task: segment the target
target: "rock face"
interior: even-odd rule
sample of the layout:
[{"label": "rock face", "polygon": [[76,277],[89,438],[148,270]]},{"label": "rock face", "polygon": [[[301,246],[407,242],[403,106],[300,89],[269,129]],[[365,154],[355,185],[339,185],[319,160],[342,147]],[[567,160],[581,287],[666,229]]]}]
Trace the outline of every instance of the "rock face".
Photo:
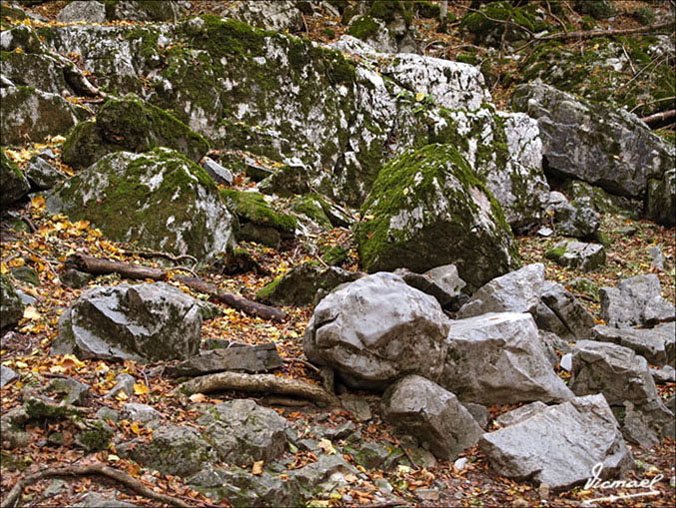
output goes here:
[{"label": "rock face", "polygon": [[117,241],[135,242],[147,248],[180,254],[189,254],[203,260],[227,249],[234,242],[232,231],[234,219],[223,202],[216,186],[202,168],[178,153],[162,147],[143,154],[124,152],[110,154],[89,168],[56,187],[47,200],[47,208],[55,213],[64,213],[74,220],[88,220],[97,225],[108,238]]},{"label": "rock face", "polygon": [[647,359],[650,363],[660,365],[673,364],[676,359],[676,322],[659,325],[651,329],[618,328],[601,325],[593,326],[591,338],[596,341],[611,342],[631,349]]},{"label": "rock face", "polygon": [[599,293],[601,304],[601,317],[611,326],[653,326],[658,323],[676,320],[676,310],[673,305],[662,298],[660,281],[655,274],[637,276],[621,281],[617,288],[608,287],[600,288]]},{"label": "rock face", "polygon": [[529,265],[515,271],[493,279],[474,293],[470,299],[459,311],[457,317],[461,319],[472,317],[492,312],[505,312],[526,313],[533,312],[538,304],[544,283],[545,268],[543,264],[538,263]]},{"label": "rock face", "polygon": [[5,208],[18,202],[26,196],[30,188],[28,180],[20,169],[6,154],[4,150],[0,150],[0,179],[2,182],[2,188],[0,191],[0,208]]},{"label": "rock face", "polygon": [[484,434],[479,442],[480,449],[488,456],[492,466],[500,475],[519,480],[530,478],[541,484],[546,484],[555,489],[565,489],[584,482],[593,475],[592,468],[599,462],[603,464],[602,478],[618,478],[633,466],[633,458],[626,446],[610,408],[602,395],[593,395],[585,397],[578,397],[559,405],[547,408],[531,417],[495,432]]},{"label": "rock face", "polygon": [[131,359],[142,362],[188,358],[197,354],[200,345],[201,315],[197,301],[176,288],[164,283],[145,284],[136,285],[122,284],[117,286],[95,288],[83,294],[62,316],[59,322],[59,335],[52,346],[52,353],[60,354],[73,353],[82,358],[116,359],[120,360]]},{"label": "rock face", "polygon": [[104,4],[97,1],[81,1],[77,0],[70,3],[63,8],[57,16],[57,21],[63,23],[69,23],[81,21],[91,23],[101,23],[105,22],[106,16],[106,10]]},{"label": "rock face", "polygon": [[557,377],[549,362],[532,316],[528,314],[510,313],[492,313],[452,322],[448,340],[448,351],[439,384],[456,395],[462,401],[487,405],[534,401],[539,400],[547,402],[566,400],[574,396],[561,379]]},{"label": "rock face", "polygon": [[544,134],[544,152],[549,168],[563,175],[575,177],[603,188],[613,193],[641,198],[645,195],[649,178],[661,179],[663,174],[674,167],[674,153],[635,116],[623,110],[601,105],[594,105],[543,83],[539,80],[533,83],[517,86],[512,97],[512,104],[517,110],[525,112],[537,120],[540,129]]},{"label": "rock face", "polygon": [[662,179],[651,179],[648,184],[648,188],[646,210],[646,216],[650,219],[667,226],[672,227],[676,224],[676,169],[672,169],[665,172]]},{"label": "rock face", "polygon": [[58,95],[23,86],[5,86],[0,88],[0,100],[3,106],[0,116],[0,132],[3,144],[10,145],[22,144],[27,136],[33,142],[44,141],[48,136],[65,135],[80,121],[88,117],[89,113],[83,108],[72,104]]},{"label": "rock face", "polygon": [[208,409],[198,420],[198,424],[206,426],[204,433],[211,443],[221,460],[232,464],[243,465],[262,460],[266,462],[270,462],[278,458],[284,451],[286,444],[285,430],[288,425],[287,421],[271,409],[260,406],[250,399],[240,399],[233,401],[218,404]]},{"label": "rock face", "polygon": [[474,445],[482,434],[482,430],[469,412],[458,400],[455,395],[445,390],[435,383],[417,375],[412,375],[404,378],[389,387],[383,396],[382,407],[384,419],[396,425],[406,432],[418,438],[436,457],[448,460],[454,460],[460,452]]},{"label": "rock face", "polygon": [[15,326],[23,318],[24,307],[19,296],[17,294],[7,278],[0,273],[0,332],[4,332],[9,329]]},{"label": "rock face", "polygon": [[545,257],[553,260],[562,266],[579,269],[585,272],[590,272],[605,264],[605,251],[602,245],[600,244],[564,240],[556,244],[553,249],[546,252]]},{"label": "rock face", "polygon": [[176,150],[194,162],[199,162],[209,149],[208,141],[168,113],[133,96],[130,95],[121,99],[114,98],[107,101],[99,111],[95,124],[82,123],[71,133],[63,147],[63,159],[65,163],[77,168],[87,167],[107,153],[123,150],[138,152],[144,152],[160,146]]},{"label": "rock face", "polygon": [[447,145],[430,145],[419,150],[406,152],[389,163],[381,170],[362,209],[363,220],[357,230],[359,252],[363,265],[368,271],[389,270],[402,267],[421,272],[443,264],[455,263],[463,280],[476,287],[495,277],[507,272],[516,265],[516,251],[510,229],[505,221],[500,206],[456,149]]},{"label": "rock face", "polygon": [[400,277],[389,273],[378,273],[360,279],[329,295],[317,305],[304,337],[304,352],[313,363],[330,366],[337,370],[346,382],[352,386],[370,388],[383,388],[404,374],[418,374],[435,381],[441,373],[446,352],[446,338],[449,328],[449,321],[434,298],[408,286]]}]

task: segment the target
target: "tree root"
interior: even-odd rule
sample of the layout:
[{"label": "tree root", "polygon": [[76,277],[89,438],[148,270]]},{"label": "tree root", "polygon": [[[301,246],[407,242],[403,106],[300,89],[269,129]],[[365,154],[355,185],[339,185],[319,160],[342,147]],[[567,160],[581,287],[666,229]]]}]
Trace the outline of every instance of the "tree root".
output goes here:
[{"label": "tree root", "polygon": [[258,392],[303,398],[312,401],[321,406],[339,406],[340,402],[336,396],[329,393],[320,387],[303,381],[280,377],[270,374],[247,374],[229,371],[216,373],[198,377],[183,383],[178,388],[183,394],[190,395],[197,393],[206,393],[223,390],[233,390],[247,392]]},{"label": "tree root", "polygon": [[94,464],[83,466],[69,466],[60,468],[46,469],[37,473],[27,476],[16,483],[0,506],[0,508],[13,508],[21,496],[24,488],[45,478],[68,476],[102,475],[117,481],[139,494],[147,498],[181,508],[187,508],[191,506],[174,497],[157,493],[152,490],[136,479],[120,471],[101,464]]}]

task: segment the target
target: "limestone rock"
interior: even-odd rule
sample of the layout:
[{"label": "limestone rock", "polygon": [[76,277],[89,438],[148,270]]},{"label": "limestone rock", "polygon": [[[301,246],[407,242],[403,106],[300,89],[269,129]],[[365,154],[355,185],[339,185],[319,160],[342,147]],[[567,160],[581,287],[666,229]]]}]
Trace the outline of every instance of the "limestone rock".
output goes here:
[{"label": "limestone rock", "polygon": [[123,407],[121,413],[121,418],[125,419],[131,422],[139,421],[145,424],[155,420],[162,420],[162,415],[157,410],[147,404],[133,403],[126,403]]},{"label": "limestone rock", "polygon": [[7,278],[0,273],[0,332],[4,332],[17,325],[19,321],[23,318],[24,307],[19,297]]},{"label": "limestone rock", "polygon": [[240,399],[218,404],[207,409],[197,421],[201,425],[205,426],[204,434],[212,444],[221,461],[241,465],[248,464],[262,460],[267,463],[277,459],[284,451],[286,444],[285,430],[288,426],[288,422],[271,409],[260,406],[250,399]]},{"label": "limestone rock", "polygon": [[649,179],[655,178],[660,179],[664,173],[674,167],[674,154],[657,135],[653,133],[634,115],[620,108],[593,104],[538,81],[518,86],[512,96],[512,104],[517,110],[525,112],[537,120],[543,134],[544,154],[550,169],[558,173],[577,178],[601,187],[613,193],[642,198],[646,194]]},{"label": "limestone rock", "polygon": [[27,195],[30,188],[29,182],[17,164],[12,161],[6,154],[4,150],[0,150],[0,179],[2,182],[2,188],[0,192],[0,208],[5,208],[19,202]]},{"label": "limestone rock", "polygon": [[553,260],[557,263],[562,266],[581,270],[585,272],[590,272],[605,264],[605,251],[602,245],[600,244],[564,240],[556,244],[553,249],[546,252],[545,257]]},{"label": "limestone rock", "polygon": [[205,157],[202,163],[202,166],[205,170],[212,178],[216,184],[223,185],[232,185],[234,177],[231,171],[218,163],[209,157]]},{"label": "limestone rock", "polygon": [[19,378],[18,374],[10,368],[3,365],[0,368],[0,388],[2,388],[14,380]]},{"label": "limestone rock", "polygon": [[562,285],[554,282],[546,281],[543,286],[541,297],[542,302],[555,316],[564,328],[563,333],[559,334],[559,330],[555,329],[544,328],[564,337],[573,337],[577,339],[581,339],[590,338],[591,330],[595,325],[595,319],[577,299]]},{"label": "limestone rock", "polygon": [[52,188],[57,183],[61,180],[66,178],[66,176],[55,168],[41,157],[35,155],[31,160],[29,165],[26,170],[26,176],[31,184],[32,187],[39,190],[44,190]]},{"label": "limestone rock", "polygon": [[147,22],[175,22],[180,16],[181,12],[178,1],[172,0],[152,1],[144,0],[121,0],[119,1],[106,3],[106,16],[108,20],[125,20]]},{"label": "limestone rock", "polygon": [[446,352],[446,337],[449,327],[449,321],[434,298],[408,286],[400,277],[389,273],[378,273],[360,279],[330,294],[317,305],[305,334],[304,349],[306,356],[314,363],[331,366],[352,386],[372,388],[383,388],[404,374],[418,374],[433,380],[437,379],[441,373]]},{"label": "limestone rock", "polygon": [[650,363],[658,365],[673,364],[676,359],[676,322],[662,324],[650,329],[626,328],[628,327],[619,328],[602,325],[593,326],[591,338],[596,341],[611,342],[631,349],[646,358]]},{"label": "limestone rock", "polygon": [[666,171],[661,179],[651,179],[648,183],[646,215],[649,219],[669,227],[673,227],[676,223],[676,169],[671,169]]},{"label": "limestone rock", "polygon": [[660,282],[656,274],[648,274],[632,277],[621,281],[616,288],[608,287],[600,288],[599,293],[601,304],[601,316],[609,326],[653,326],[658,323],[674,321],[676,317],[676,310],[673,305],[662,298]]},{"label": "limestone rock", "polygon": [[601,218],[598,212],[591,208],[589,199],[581,198],[571,203],[567,202],[556,203],[547,207],[553,214],[553,220],[557,231],[560,235],[582,238],[588,238],[593,236],[597,231],[601,223]]},{"label": "limestone rock", "polygon": [[541,484],[546,484],[555,489],[565,489],[584,482],[593,475],[592,468],[599,462],[603,463],[602,478],[617,478],[633,467],[633,458],[620,433],[615,418],[603,396],[599,394],[585,397],[578,397],[558,405],[545,409],[531,417],[495,432],[484,434],[479,442],[480,449],[487,455],[492,466],[498,474],[516,480],[531,478]]},{"label": "limestone rock", "polygon": [[137,243],[146,248],[179,254],[189,254],[201,259],[209,258],[231,246],[234,242],[232,229],[234,220],[220,196],[217,187],[203,169],[177,152],[162,147],[142,154],[120,152],[108,155],[89,168],[56,187],[47,198],[47,208],[54,213],[64,213],[74,220],[90,220],[111,240]]},{"label": "limestone rock", "polygon": [[141,362],[187,358],[196,354],[200,344],[201,315],[196,301],[178,289],[164,283],[130,285],[124,283],[113,287],[100,287],[87,291],[63,314],[59,322],[59,335],[52,345],[52,354],[73,353],[82,358],[121,359],[133,359]]},{"label": "limestone rock", "polygon": [[402,277],[407,284],[419,290],[436,298],[442,308],[455,311],[468,299],[467,295],[461,291],[466,286],[466,282],[461,279],[456,266],[452,264],[435,267],[422,274],[418,274],[405,269],[397,269],[394,273]]},{"label": "limestone rock", "polygon": [[448,347],[443,373],[439,381],[440,385],[457,395],[461,401],[488,405],[535,401],[556,402],[572,398],[573,394],[556,375],[549,362],[532,316],[528,314],[510,313],[491,313],[467,319],[452,321],[447,341]]},{"label": "limestone rock", "polygon": [[447,391],[435,383],[417,375],[410,375],[390,386],[383,396],[382,407],[384,419],[396,425],[404,431],[418,438],[436,457],[448,460],[454,460],[459,453],[476,444],[482,432],[480,427],[469,412],[458,400],[454,394]]},{"label": "limestone rock", "polygon": [[543,264],[535,263],[493,279],[475,292],[470,299],[459,311],[457,316],[459,319],[472,317],[492,312],[504,312],[527,313],[534,311],[539,301],[545,280],[545,268]]},{"label": "limestone rock", "polygon": [[304,25],[301,12],[295,2],[288,0],[264,0],[253,2],[242,2],[235,4],[226,11],[225,15],[262,29],[279,31],[283,32],[287,30],[292,33],[300,32],[304,29]]},{"label": "limestone rock", "polygon": [[[457,265],[460,276],[472,286],[477,287],[515,267],[516,263],[516,251],[510,229],[506,223],[500,207],[480,179],[474,175],[465,160],[456,149],[447,145],[429,145],[419,150],[406,152],[383,167],[374,183],[370,194],[362,209],[363,220],[358,224],[357,237],[359,252],[363,265],[368,271],[389,270],[402,267],[418,272],[423,272],[436,266],[453,263]],[[453,249],[439,248],[446,244],[453,244]]]},{"label": "limestone rock", "polygon": [[536,401],[502,414],[494,420],[502,427],[505,427],[519,423],[535,415],[540,413],[548,408],[548,406],[542,402]]},{"label": "limestone rock", "polygon": [[175,376],[193,376],[222,371],[242,371],[251,373],[264,372],[278,368],[282,366],[282,361],[274,344],[265,344],[254,346],[246,344],[232,343],[229,347],[216,349],[209,351],[204,351],[198,356],[185,360],[177,365],[167,369],[167,374]]},{"label": "limestone rock", "polygon": [[103,23],[106,19],[106,9],[103,3],[96,1],[84,1],[76,0],[65,6],[58,14],[56,18],[58,22],[63,23],[83,22],[92,23]]}]

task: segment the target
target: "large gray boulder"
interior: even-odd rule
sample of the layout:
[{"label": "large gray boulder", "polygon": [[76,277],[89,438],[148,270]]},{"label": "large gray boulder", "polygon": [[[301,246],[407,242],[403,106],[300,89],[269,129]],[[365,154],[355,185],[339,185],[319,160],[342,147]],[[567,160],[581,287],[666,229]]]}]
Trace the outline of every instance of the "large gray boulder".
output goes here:
[{"label": "large gray boulder", "polygon": [[443,264],[456,264],[461,278],[474,287],[478,287],[495,277],[503,274],[516,267],[516,250],[511,232],[499,204],[487,189],[485,183],[474,174],[464,158],[455,148],[448,145],[429,145],[421,149],[408,151],[386,164],[380,172],[362,209],[362,219],[357,230],[357,242],[361,260],[367,271],[391,270],[404,267],[419,273]]},{"label": "large gray boulder", "polygon": [[545,257],[554,261],[558,264],[562,266],[580,270],[584,272],[590,272],[604,265],[606,261],[605,250],[602,244],[563,240],[555,245],[554,247],[545,253]]},{"label": "large gray boulder", "polygon": [[651,179],[648,183],[648,187],[646,209],[646,216],[650,219],[667,226],[672,227],[676,224],[676,169],[672,169],[665,172],[661,179]]},{"label": "large gray boulder", "polygon": [[83,22],[92,23],[103,23],[106,19],[106,9],[103,3],[96,1],[86,1],[76,0],[66,5],[57,15],[57,21],[61,23]]},{"label": "large gray boulder", "polygon": [[655,273],[637,276],[621,281],[616,288],[604,287],[599,290],[599,294],[601,302],[601,316],[609,326],[631,327],[636,326],[653,326],[659,323],[672,321],[676,320],[676,310],[674,306],[662,298],[660,281]]},{"label": "large gray boulder", "polygon": [[331,366],[352,386],[371,388],[384,388],[399,377],[408,374],[418,374],[433,380],[437,380],[441,373],[446,352],[446,339],[450,322],[435,299],[407,285],[399,276],[388,273],[378,273],[360,279],[330,294],[317,305],[304,337],[304,350],[307,357],[314,363]]},{"label": "large gray boulder", "polygon": [[502,429],[482,436],[478,444],[498,474],[514,480],[532,479],[540,484],[546,484],[553,489],[566,489],[581,483],[594,476],[592,469],[598,463],[604,464],[600,477],[616,479],[633,467],[633,458],[625,443],[614,416],[602,394],[583,397],[578,397],[558,405],[544,409],[531,417]]},{"label": "large gray boulder", "polygon": [[250,399],[240,399],[218,404],[203,411],[203,415],[198,418],[197,422],[205,427],[204,434],[210,442],[221,460],[231,464],[242,465],[248,464],[258,461],[270,462],[275,460],[284,452],[286,445],[286,438],[285,431],[289,425],[287,421],[273,410],[265,407],[260,406]]},{"label": "large gray boulder", "polygon": [[469,412],[458,400],[456,396],[428,379],[412,374],[400,380],[388,388],[383,397],[381,404],[384,419],[399,427],[403,431],[414,436],[437,457],[446,460],[454,460],[458,454],[475,445],[483,431]]},{"label": "large gray boulder", "polygon": [[651,329],[626,328],[628,327],[619,328],[602,325],[594,325],[590,338],[596,341],[615,343],[633,350],[638,354],[646,358],[647,362],[658,365],[674,364],[676,357],[676,323],[672,322],[659,325]]},{"label": "large gray boulder", "polygon": [[197,354],[200,346],[200,333],[202,320],[198,301],[174,287],[162,282],[131,285],[124,283],[117,286],[104,286],[87,291],[61,316],[59,323],[59,335],[52,344],[52,354],[63,354],[72,353],[81,358],[115,359],[122,360],[131,359],[141,362],[148,362],[187,358]]},{"label": "large gray boulder", "polygon": [[0,274],[0,333],[3,333],[7,330],[17,325],[23,317],[24,309],[23,303],[12,286],[10,282],[4,275]]},{"label": "large gray boulder", "polygon": [[504,312],[529,313],[535,310],[539,301],[545,280],[545,268],[543,264],[535,263],[493,279],[474,293],[470,299],[459,311],[457,317],[461,319],[472,317],[492,312]]},{"label": "large gray boulder", "polygon": [[527,113],[538,121],[539,127],[543,134],[544,153],[549,169],[559,174],[577,178],[601,187],[613,193],[639,198],[645,196],[649,178],[661,179],[663,174],[674,167],[674,152],[656,135],[634,115],[622,109],[599,104],[593,104],[538,81],[517,86],[512,96],[512,104],[515,109]]},{"label": "large gray boulder", "polygon": [[215,184],[202,168],[177,152],[164,148],[158,148],[142,154],[120,152],[108,155],[89,168],[56,187],[47,198],[47,208],[53,213],[64,213],[73,220],[90,220],[109,238],[116,241],[135,242],[144,247],[176,254],[189,254],[200,259],[208,258],[228,249],[234,242],[232,229],[235,220],[224,203]]},{"label": "large gray boulder", "polygon": [[533,401],[558,402],[572,398],[573,394],[555,373],[549,361],[531,314],[509,313],[490,313],[476,317],[453,321],[448,336],[448,348],[442,376],[438,382],[442,386],[457,395],[461,401],[490,405]]},{"label": "large gray boulder", "polygon": [[0,209],[16,204],[24,198],[28,193],[30,189],[30,185],[26,177],[17,164],[12,161],[6,154],[4,150],[0,150],[0,179],[2,182],[2,187],[0,191]]},{"label": "large gray boulder", "polygon": [[[590,338],[591,330],[595,325],[595,320],[593,316],[562,284],[546,281],[543,286],[541,297],[541,303],[536,310],[536,321],[540,328],[557,334],[565,338],[585,339]],[[554,315],[551,320],[546,319],[549,315]]]}]

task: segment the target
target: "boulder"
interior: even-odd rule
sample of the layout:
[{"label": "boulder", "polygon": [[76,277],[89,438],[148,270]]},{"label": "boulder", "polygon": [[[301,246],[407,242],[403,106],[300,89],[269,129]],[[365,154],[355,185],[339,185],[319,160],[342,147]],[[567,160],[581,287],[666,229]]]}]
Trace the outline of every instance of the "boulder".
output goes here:
[{"label": "boulder", "polygon": [[676,317],[676,310],[673,305],[662,298],[660,282],[656,274],[646,274],[629,278],[621,281],[616,288],[604,287],[599,290],[599,294],[601,302],[601,316],[609,326],[629,327],[636,326],[653,326],[659,323],[674,321]]},{"label": "boulder", "polygon": [[115,384],[111,390],[105,395],[105,398],[110,398],[116,396],[118,393],[123,392],[129,397],[134,395],[134,386],[136,383],[136,378],[129,374],[125,373],[121,373],[114,378]]},{"label": "boulder", "polygon": [[204,410],[197,422],[205,427],[204,434],[212,444],[220,460],[233,464],[242,465],[247,465],[257,461],[271,462],[275,460],[284,452],[286,445],[285,431],[289,423],[272,409],[260,406],[250,399],[239,399],[233,401],[221,403]]},{"label": "boulder", "polygon": [[151,104],[146,104],[133,94],[122,98],[109,98],[98,112],[95,124],[81,124],[70,134],[63,147],[63,161],[75,168],[83,168],[89,166],[106,153],[123,150],[138,152],[147,152],[159,146],[175,150],[195,162],[199,162],[209,149],[208,141],[170,114]]},{"label": "boulder", "polygon": [[177,425],[162,425],[153,431],[152,438],[149,442],[142,439],[136,439],[116,446],[119,456],[128,457],[142,465],[170,475],[187,476],[197,473],[209,463],[218,461],[218,456],[210,444],[192,427]]},{"label": "boulder", "polygon": [[593,186],[580,180],[574,179],[569,179],[563,186],[564,191],[570,196],[574,203],[582,204],[591,208],[601,214],[611,213],[638,219],[640,215],[634,206],[628,198],[611,194],[599,187]]},{"label": "boulder", "polygon": [[332,267],[322,268],[317,262],[307,262],[294,267],[288,272],[277,278],[257,292],[257,299],[277,305],[290,305],[299,306],[313,303],[315,296],[319,290],[330,291],[341,284],[353,281],[360,277],[359,273],[348,271],[338,267]]},{"label": "boulder", "polygon": [[671,227],[676,226],[676,169],[671,169],[666,171],[661,179],[651,179],[648,183],[647,200],[645,213],[648,218],[658,223]]},{"label": "boulder", "polygon": [[488,405],[535,401],[558,402],[572,398],[573,394],[557,376],[550,364],[533,319],[530,314],[508,313],[490,313],[476,317],[452,321],[447,340],[448,348],[442,376],[438,381],[440,385],[457,395],[461,401]]},{"label": "boulder", "polygon": [[226,348],[219,348],[208,351],[203,351],[197,356],[183,361],[176,365],[167,368],[167,374],[174,376],[193,376],[222,371],[242,371],[252,373],[265,372],[282,367],[282,361],[278,353],[276,346],[272,343],[253,346],[242,343],[232,343]]},{"label": "boulder", "polygon": [[[10,84],[37,89],[41,91],[58,95],[65,94],[71,94],[76,91],[68,84],[66,79],[67,67],[48,53],[41,51],[36,53],[28,52],[8,51],[2,53],[2,73],[4,84]],[[35,32],[31,32],[32,37]]]},{"label": "boulder", "polygon": [[626,446],[612,412],[603,396],[599,394],[576,398],[558,405],[547,408],[524,420],[494,432],[482,435],[478,446],[487,456],[491,465],[499,475],[516,480],[532,479],[539,484],[546,484],[554,489],[566,489],[581,483],[594,476],[592,469],[597,463],[602,463],[601,477],[616,479],[633,467],[633,458]]},{"label": "boulder", "polygon": [[[569,337],[579,339],[584,339],[590,337],[592,327],[594,327],[596,322],[593,316],[565,287],[557,283],[546,281],[543,286],[541,297],[542,304],[548,309],[563,326],[563,333],[558,333],[562,330],[556,324],[554,330],[544,326],[544,329],[552,332],[563,337]],[[536,312],[536,320],[540,326],[540,315],[546,316],[546,312],[539,306]]]},{"label": "boulder", "polygon": [[446,338],[449,328],[449,321],[434,298],[408,286],[399,276],[388,273],[377,273],[360,279],[330,294],[318,304],[304,336],[304,351],[310,362],[333,367],[350,386],[382,389],[401,376],[408,374],[418,374],[435,381],[441,373],[446,352]]},{"label": "boulder", "polygon": [[543,264],[535,263],[493,279],[476,291],[465,305],[459,310],[457,317],[459,319],[472,317],[492,312],[533,313],[537,307],[545,281],[545,268]]},{"label": "boulder", "polygon": [[113,2],[106,2],[105,9],[107,20],[124,20],[146,22],[174,22],[179,18],[181,13],[180,2],[173,0],[122,0]]},{"label": "boulder", "polygon": [[53,213],[64,213],[73,220],[90,220],[111,240],[136,243],[147,248],[177,254],[189,254],[199,259],[209,258],[231,246],[234,242],[232,230],[234,219],[223,202],[214,181],[199,166],[177,152],[164,148],[141,154],[121,152],[108,155],[89,168],[56,187],[47,197],[47,208]]},{"label": "boulder", "polygon": [[[460,276],[472,286],[477,287],[515,267],[517,254],[510,229],[499,205],[486,188],[485,183],[473,173],[466,161],[455,148],[448,145],[429,145],[421,149],[408,151],[386,164],[380,172],[362,209],[362,219],[357,228],[358,249],[362,263],[368,271],[388,270],[403,267],[419,273],[443,264],[456,264]],[[450,244],[454,248],[442,248]]]},{"label": "boulder", "polygon": [[23,317],[24,309],[24,305],[9,281],[10,280],[0,273],[0,333],[3,333],[11,328],[15,327]]},{"label": "boulder", "polygon": [[186,358],[196,355],[200,345],[201,317],[199,303],[178,289],[165,283],[146,283],[134,285],[124,283],[114,287],[106,286],[86,291],[61,317],[59,323],[59,336],[53,341],[52,354],[64,354],[71,353],[83,358],[117,359],[121,360],[132,359],[141,363]]},{"label": "boulder", "polygon": [[54,379],[45,389],[46,392],[58,399],[62,404],[84,406],[89,396],[91,386],[80,382],[73,378],[66,377]]},{"label": "boulder", "polygon": [[103,3],[96,1],[84,1],[76,0],[66,5],[58,14],[56,20],[61,23],[85,22],[88,23],[104,23],[106,19],[106,9]]},{"label": "boulder", "polygon": [[2,182],[2,188],[0,192],[0,208],[5,208],[21,201],[28,193],[30,189],[30,185],[24,174],[15,162],[10,159],[6,154],[4,150],[0,150],[0,179]]},{"label": "boulder", "polygon": [[540,413],[548,408],[548,406],[542,402],[536,401],[502,414],[494,420],[501,427],[505,427],[519,423],[535,415]]},{"label": "boulder", "polygon": [[553,221],[557,232],[561,235],[582,238],[587,238],[593,236],[601,225],[601,215],[590,206],[590,200],[585,198],[580,198],[570,204],[568,201],[552,204],[547,207],[548,211],[553,214]]},{"label": "boulder", "polygon": [[131,422],[139,421],[145,424],[154,421],[162,420],[162,415],[155,409],[153,407],[146,404],[134,403],[127,403],[123,406],[120,417]]},{"label": "boulder", "polygon": [[600,244],[565,240],[558,243],[551,249],[545,253],[545,257],[554,261],[558,264],[562,266],[574,269],[578,269],[584,272],[589,272],[604,265],[606,260],[604,247]]},{"label": "boulder", "polygon": [[234,177],[230,170],[224,167],[209,157],[205,157],[202,163],[203,168],[216,184],[221,185],[233,185]]},{"label": "boulder", "polygon": [[[367,43],[374,48],[385,53],[417,53],[417,45],[411,31],[411,25],[413,18],[412,4],[376,1],[370,4],[359,6],[361,15],[350,19],[347,33]],[[348,21],[344,16],[343,21]]]},{"label": "boulder", "polygon": [[674,167],[674,152],[636,116],[620,108],[591,103],[536,80],[531,83],[518,86],[513,93],[511,103],[516,110],[525,112],[537,120],[543,136],[544,155],[549,169],[557,174],[580,179],[614,193],[643,199],[650,178],[661,179],[663,174]]},{"label": "boulder", "polygon": [[444,265],[430,269],[423,274],[418,274],[405,269],[398,269],[393,272],[402,277],[407,284],[419,290],[436,298],[442,308],[455,311],[468,299],[467,295],[461,291],[467,285],[460,277],[456,266],[452,264],[448,265]]},{"label": "boulder", "polygon": [[359,474],[357,469],[346,461],[341,454],[333,454],[329,455],[323,454],[319,456],[319,460],[294,471],[290,477],[291,481],[304,499],[314,499],[319,494],[339,488],[344,487],[348,485],[347,475],[355,475]]},{"label": "boulder", "polygon": [[650,368],[650,371],[656,384],[665,384],[672,383],[676,382],[676,370],[670,365],[665,365],[660,369],[656,369]]},{"label": "boulder", "polygon": [[8,145],[22,145],[28,138],[33,142],[39,142],[58,135],[67,135],[72,128],[80,121],[89,117],[89,112],[83,108],[70,103],[59,95],[41,91],[30,87],[18,86],[5,86],[0,88],[0,100],[2,104],[2,110],[0,116],[0,134],[2,138],[2,143]]},{"label": "boulder", "polygon": [[463,451],[473,446],[482,434],[482,430],[470,413],[458,400],[456,396],[428,379],[415,375],[410,375],[401,379],[387,389],[381,402],[383,418],[398,427],[405,432],[414,436],[437,457],[446,460],[453,460]]},{"label": "boulder", "polygon": [[241,2],[234,4],[227,9],[223,14],[261,29],[272,30],[283,32],[287,31],[293,33],[297,33],[303,31],[305,26],[301,12],[295,2],[290,0],[276,0],[272,1],[268,0],[259,1],[253,2]]},{"label": "boulder", "polygon": [[596,341],[614,343],[631,349],[647,359],[649,363],[658,365],[673,364],[676,360],[676,323],[672,322],[659,325],[651,329],[621,328],[599,325],[594,326],[589,337]]},{"label": "boulder", "polygon": [[32,188],[39,190],[45,190],[50,189],[56,185],[61,180],[65,179],[66,176],[49,163],[39,156],[35,156],[31,159],[26,171],[26,176],[30,183]]}]

